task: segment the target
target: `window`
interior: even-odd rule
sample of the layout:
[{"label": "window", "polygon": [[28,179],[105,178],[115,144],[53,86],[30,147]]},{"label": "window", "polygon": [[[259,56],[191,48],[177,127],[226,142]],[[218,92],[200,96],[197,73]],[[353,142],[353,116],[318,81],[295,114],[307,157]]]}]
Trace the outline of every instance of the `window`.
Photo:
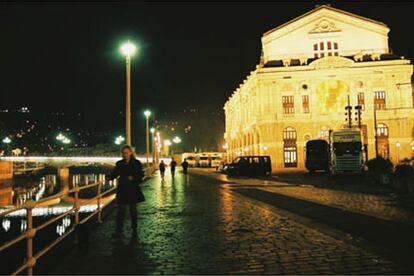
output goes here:
[{"label": "window", "polygon": [[357,95],[357,102],[360,107],[361,105],[362,110],[365,110],[365,103],[364,94],[363,92],[359,92]]},{"label": "window", "polygon": [[320,139],[329,140],[329,131],[330,133],[329,127],[323,126],[320,131],[319,133],[319,137]]},{"label": "window", "polygon": [[294,114],[294,96],[282,96],[283,112],[283,114]]},{"label": "window", "polygon": [[375,91],[374,94],[374,108],[377,110],[382,110],[386,109],[386,102],[385,95],[385,91]]},{"label": "window", "polygon": [[377,125],[377,136],[382,137],[388,137],[388,127],[384,124],[380,123],[378,124]]},{"label": "window", "polygon": [[296,147],[284,147],[284,163],[285,167],[297,167],[297,151]]},{"label": "window", "polygon": [[310,112],[309,107],[309,96],[307,95],[302,95],[302,105],[303,113],[308,113]]},{"label": "window", "polygon": [[381,123],[377,124],[377,139],[379,154],[384,158],[389,158],[389,139],[388,141],[389,134],[387,125],[383,124],[384,123]]},{"label": "window", "polygon": [[284,151],[284,166],[287,167],[297,167],[297,149],[296,144],[297,136],[296,131],[293,127],[288,127],[283,130]]},{"label": "window", "polygon": [[296,135],[296,131],[295,129],[291,127],[288,127],[284,129],[283,134],[283,140],[286,141],[292,141],[290,142],[295,141],[295,143],[297,138]]},{"label": "window", "polygon": [[314,56],[316,58],[321,58],[327,56],[339,56],[338,48],[338,44],[337,42],[327,41],[321,41],[321,42],[313,44]]}]

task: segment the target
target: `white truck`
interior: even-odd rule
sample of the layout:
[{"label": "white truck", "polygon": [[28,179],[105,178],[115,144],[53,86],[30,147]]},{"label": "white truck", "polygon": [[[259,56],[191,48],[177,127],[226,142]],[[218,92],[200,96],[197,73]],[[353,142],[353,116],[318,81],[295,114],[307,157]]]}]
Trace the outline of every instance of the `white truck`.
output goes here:
[{"label": "white truck", "polygon": [[183,153],[182,158],[183,162],[185,158],[189,165],[189,167],[195,167],[196,165],[196,154],[194,153]]},{"label": "white truck", "polygon": [[206,153],[201,153],[196,155],[196,163],[198,167],[209,167],[210,165],[209,155]]},{"label": "white truck", "polygon": [[363,173],[364,163],[364,154],[362,142],[362,133],[360,129],[354,128],[346,128],[348,129],[343,129],[332,131],[330,135],[331,156],[330,165],[330,171],[332,175],[345,174],[359,174]]},{"label": "white truck", "polygon": [[216,152],[210,154],[210,158],[211,162],[210,161],[211,167],[217,168],[221,165],[222,161],[222,153]]}]

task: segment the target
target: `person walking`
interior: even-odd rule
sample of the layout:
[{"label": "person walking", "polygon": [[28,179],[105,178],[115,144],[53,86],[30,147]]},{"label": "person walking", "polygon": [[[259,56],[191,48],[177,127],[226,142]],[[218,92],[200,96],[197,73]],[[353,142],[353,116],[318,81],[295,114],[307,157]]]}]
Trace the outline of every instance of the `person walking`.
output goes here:
[{"label": "person walking", "polygon": [[145,198],[140,188],[140,184],[143,182],[144,173],[142,165],[140,161],[136,159],[132,147],[128,145],[122,147],[121,151],[122,155],[122,160],[118,161],[109,178],[111,180],[119,178],[116,194],[117,207],[116,228],[113,238],[122,238],[123,234],[123,228],[126,209],[129,208],[130,219],[132,231],[132,237],[136,237],[137,233],[137,203],[145,201]]},{"label": "person walking", "polygon": [[173,179],[175,175],[175,171],[177,164],[177,162],[173,159],[175,158],[171,158],[170,166],[171,174],[171,175]]},{"label": "person walking", "polygon": [[182,161],[181,165],[183,169],[183,174],[187,174],[188,167],[189,165],[186,159],[186,157],[183,162]]},{"label": "person walking", "polygon": [[161,179],[164,180],[165,171],[166,167],[165,164],[163,160],[162,159],[159,165],[159,168]]}]

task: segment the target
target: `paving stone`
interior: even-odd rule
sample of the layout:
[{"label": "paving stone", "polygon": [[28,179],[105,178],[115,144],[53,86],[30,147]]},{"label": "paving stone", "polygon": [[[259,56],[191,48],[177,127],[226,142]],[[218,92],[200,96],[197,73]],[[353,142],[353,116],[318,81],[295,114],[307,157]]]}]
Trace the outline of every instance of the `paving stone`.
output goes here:
[{"label": "paving stone", "polygon": [[[156,176],[142,185],[147,201],[139,206],[138,233],[139,242],[130,244],[127,237],[122,241],[113,241],[109,239],[114,227],[115,213],[111,214],[102,225],[97,226],[92,233],[89,254],[79,256],[70,251],[50,273],[57,274],[242,274],[332,274],[336,273],[347,274],[353,273],[364,274],[368,273],[391,274],[395,271],[395,265],[390,261],[381,257],[374,252],[369,252],[358,247],[336,239],[276,212],[259,207],[252,202],[217,185],[209,178],[191,175],[186,178],[178,174],[173,184],[170,178],[163,183]],[[279,229],[276,235],[274,229]],[[80,263],[89,264],[80,266]],[[95,267],[100,267],[98,272]],[[360,260],[361,255],[365,256]]]}]

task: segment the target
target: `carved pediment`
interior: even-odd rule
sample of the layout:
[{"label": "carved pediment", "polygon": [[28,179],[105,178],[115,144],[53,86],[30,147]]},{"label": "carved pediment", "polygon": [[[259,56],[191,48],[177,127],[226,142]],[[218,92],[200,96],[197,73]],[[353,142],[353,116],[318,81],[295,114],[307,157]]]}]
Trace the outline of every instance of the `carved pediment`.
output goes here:
[{"label": "carved pediment", "polygon": [[328,57],[321,58],[316,60],[309,64],[309,66],[313,67],[316,69],[328,69],[333,68],[348,67],[350,66],[355,62],[350,59],[342,57],[332,56],[326,56]]},{"label": "carved pediment", "polygon": [[320,33],[338,32],[341,31],[340,29],[336,27],[335,23],[326,19],[322,19],[316,23],[309,33],[311,34]]}]

